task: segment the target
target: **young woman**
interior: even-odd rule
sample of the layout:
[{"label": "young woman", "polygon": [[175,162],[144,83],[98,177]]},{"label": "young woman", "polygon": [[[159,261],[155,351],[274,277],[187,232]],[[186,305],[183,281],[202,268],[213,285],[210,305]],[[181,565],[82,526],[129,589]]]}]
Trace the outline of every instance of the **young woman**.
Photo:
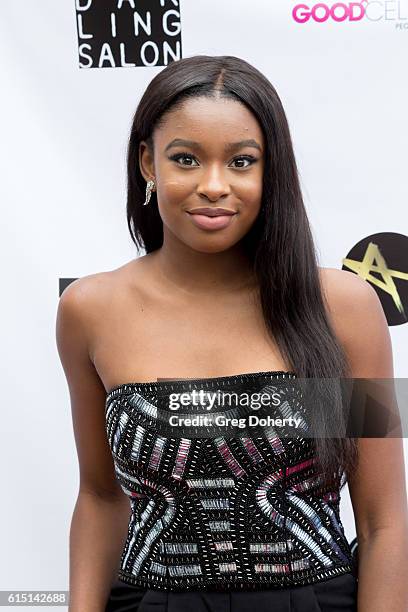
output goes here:
[{"label": "young woman", "polygon": [[[370,284],[349,272],[318,267],[302,196],[288,124],[279,96],[267,78],[244,60],[229,56],[195,56],[171,63],[150,82],[136,110],[129,140],[127,220],[133,241],[147,253],[112,271],[90,275],[73,282],[61,296],[57,317],[57,345],[69,386],[80,471],[80,487],[70,531],[70,611],[132,610],[141,612],[222,611],[317,611],[404,612],[408,609],[408,526],[402,439],[326,437],[327,425],[338,423],[339,406],[329,405],[316,421],[315,446],[276,438],[227,440],[222,436],[207,440],[160,436],[154,428],[155,398],[172,390],[252,387],[291,378],[393,378],[391,339],[380,302]],[[358,538],[358,567],[345,537],[339,514],[339,491],[348,479]]]}]

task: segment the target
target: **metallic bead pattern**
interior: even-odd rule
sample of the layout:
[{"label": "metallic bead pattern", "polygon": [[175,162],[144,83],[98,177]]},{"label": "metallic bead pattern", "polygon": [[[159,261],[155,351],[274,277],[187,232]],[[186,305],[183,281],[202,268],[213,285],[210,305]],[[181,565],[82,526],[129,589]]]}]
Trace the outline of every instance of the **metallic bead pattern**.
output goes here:
[{"label": "metallic bead pattern", "polygon": [[198,548],[196,543],[171,543],[165,542],[164,546],[166,553],[175,554],[196,553],[198,552]]},{"label": "metallic bead pattern", "polygon": [[150,567],[151,571],[162,576],[165,576],[167,571],[167,567],[165,565],[152,561],[150,565]]},{"label": "metallic bead pattern", "polygon": [[223,459],[233,473],[238,477],[240,477],[245,474],[245,470],[243,469],[235,458],[225,439],[220,437],[214,439],[214,443],[216,447],[221,455]]},{"label": "metallic bead pattern", "polygon": [[283,554],[292,549],[292,540],[288,540],[283,542],[276,542],[272,543],[270,542],[250,543],[249,548],[250,552],[257,553],[264,553]]},{"label": "metallic bead pattern", "polygon": [[[284,393],[295,374],[288,372],[259,373],[182,381],[159,381],[155,383],[129,383],[120,385],[107,394],[105,416],[107,437],[113,457],[116,476],[131,505],[128,533],[121,557],[119,579],[137,587],[163,590],[192,589],[222,590],[282,587],[305,585],[356,570],[351,552],[339,515],[340,490],[323,490],[321,476],[317,470],[313,439],[303,437],[281,438],[271,429],[262,437],[173,438],[158,434],[156,425],[159,412],[158,391],[187,391],[194,388],[210,390],[244,388],[260,391],[275,392],[278,380]],[[302,416],[297,400],[292,404],[285,400],[279,408],[283,416]],[[231,414],[239,414],[235,407]],[[301,427],[308,429],[304,420]]]},{"label": "metallic bead pattern", "polygon": [[191,440],[182,438],[179,443],[177,454],[172,472],[173,478],[177,478],[181,479],[183,475],[189,452],[191,445]]},{"label": "metallic bead pattern", "polygon": [[211,498],[207,499],[202,499],[201,502],[203,508],[211,510],[211,509],[220,510],[225,510],[229,509],[230,505],[229,499],[227,498]]},{"label": "metallic bead pattern", "polygon": [[234,479],[230,478],[200,478],[196,479],[187,479],[186,481],[190,488],[199,488],[203,489],[208,488],[227,488],[234,487],[235,483]]},{"label": "metallic bead pattern", "polygon": [[231,526],[230,521],[209,521],[209,526],[212,531],[227,531],[231,529]]},{"label": "metallic bead pattern", "polygon": [[219,563],[218,566],[220,572],[225,573],[235,573],[237,570],[237,564],[234,562],[226,562],[224,563]]},{"label": "metallic bead pattern", "polygon": [[200,565],[194,564],[188,565],[169,565],[168,570],[170,575],[175,577],[182,576],[201,575],[202,571]]},{"label": "metallic bead pattern", "polygon": [[220,541],[214,543],[216,551],[232,551],[233,549],[233,545],[232,541]]},{"label": "metallic bead pattern", "polygon": [[149,468],[152,469],[157,470],[159,466],[160,462],[166,443],[166,439],[160,436],[157,436],[151,455],[149,463]]},{"label": "metallic bead pattern", "polygon": [[139,425],[138,425],[135,432],[131,452],[131,457],[133,461],[138,461],[141,447],[145,433],[145,430]]},{"label": "metallic bead pattern", "polygon": [[262,460],[262,456],[259,452],[252,439],[248,437],[242,437],[241,439],[240,437],[240,442],[244,447],[248,454],[255,463],[256,463]]}]

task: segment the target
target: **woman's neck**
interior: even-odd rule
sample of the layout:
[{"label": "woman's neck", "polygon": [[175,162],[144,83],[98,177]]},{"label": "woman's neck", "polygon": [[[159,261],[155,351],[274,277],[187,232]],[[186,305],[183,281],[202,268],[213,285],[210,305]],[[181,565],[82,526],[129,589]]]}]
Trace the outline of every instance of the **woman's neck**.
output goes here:
[{"label": "woman's neck", "polygon": [[206,296],[240,290],[255,285],[255,279],[251,264],[240,246],[235,246],[225,251],[213,253],[198,252],[183,244],[178,247],[172,244],[171,248],[164,244],[161,248],[150,255],[152,264],[160,277],[166,282],[186,293],[194,295],[202,294]]}]

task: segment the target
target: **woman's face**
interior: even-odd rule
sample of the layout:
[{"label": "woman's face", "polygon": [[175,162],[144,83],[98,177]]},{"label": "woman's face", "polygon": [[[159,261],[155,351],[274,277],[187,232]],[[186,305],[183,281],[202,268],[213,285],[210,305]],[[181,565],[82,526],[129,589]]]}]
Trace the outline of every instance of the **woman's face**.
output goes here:
[{"label": "woman's face", "polygon": [[[210,253],[225,250],[237,243],[248,231],[255,221],[261,206],[264,159],[264,140],[261,128],[256,118],[242,103],[230,99],[198,97],[184,101],[181,107],[168,111],[153,134],[154,146],[153,158],[145,142],[140,143],[139,155],[141,172],[146,180],[155,179],[159,212],[163,222],[164,240],[171,236],[198,251]],[[214,217],[210,215],[222,208],[227,210],[226,214]],[[194,213],[199,208],[211,209],[207,215]]]}]

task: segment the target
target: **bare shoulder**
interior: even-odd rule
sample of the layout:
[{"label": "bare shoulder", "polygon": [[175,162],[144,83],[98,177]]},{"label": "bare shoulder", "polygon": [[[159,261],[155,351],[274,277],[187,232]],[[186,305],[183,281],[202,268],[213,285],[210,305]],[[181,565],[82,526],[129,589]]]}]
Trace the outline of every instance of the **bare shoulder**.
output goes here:
[{"label": "bare shoulder", "polygon": [[67,333],[81,333],[86,339],[90,338],[91,327],[98,319],[101,314],[101,308],[105,305],[114,281],[114,277],[112,272],[102,272],[84,276],[76,279],[67,286],[60,296],[57,313],[57,332],[59,328],[58,323],[63,323]]},{"label": "bare shoulder", "polygon": [[119,267],[111,270],[90,274],[76,279],[68,285],[61,295],[61,299],[65,302],[81,302],[81,305],[91,304],[93,300],[104,300],[114,287],[122,282],[125,283],[130,271],[140,266],[137,260],[132,260]]},{"label": "bare shoulder", "polygon": [[142,267],[139,260],[132,260],[119,267],[108,271],[90,274],[76,279],[68,285],[61,295],[60,299],[59,310],[63,309],[72,313],[86,327],[97,323],[107,314],[111,312],[117,302],[127,294],[128,290],[143,286],[141,278]]},{"label": "bare shoulder", "polygon": [[337,336],[346,352],[351,362],[354,377],[392,377],[392,357],[391,340],[387,320],[380,299],[371,284],[352,272],[330,268],[319,268],[322,290],[330,319]]},{"label": "bare shoulder", "polygon": [[76,279],[67,286],[62,293],[60,299],[60,303],[73,306],[76,305],[86,306],[92,300],[102,297],[103,292],[107,290],[113,278],[113,274],[110,270],[109,272],[103,272],[90,274]]},{"label": "bare shoulder", "polygon": [[145,298],[145,286],[149,286],[148,277],[147,255],[130,261],[115,269],[86,275],[75,280],[68,285],[61,295],[58,306],[56,324],[58,345],[67,344],[75,342],[76,346],[82,346],[82,351],[86,352],[91,362],[95,365],[95,354],[100,346],[104,344],[106,338],[120,321],[124,322],[130,311],[133,324],[137,323],[135,315],[138,309],[142,311]]},{"label": "bare shoulder", "polygon": [[62,293],[59,300],[56,316],[56,342],[59,355],[71,393],[75,395],[86,380],[86,387],[90,382],[94,392],[102,397],[103,390],[100,382],[94,370],[91,355],[92,339],[102,317],[104,304],[109,293],[109,289],[112,285],[111,272],[102,272],[88,275],[78,278],[69,284]]},{"label": "bare shoulder", "polygon": [[101,335],[101,326],[104,317],[109,311],[112,299],[116,292],[115,287],[119,273],[117,270],[88,275],[75,280],[63,291],[58,305],[56,325],[56,337],[58,351],[69,389],[72,417],[80,471],[80,490],[110,500],[123,500],[123,493],[116,479],[111,455],[107,440],[105,428],[104,409],[106,397],[106,391],[90,355],[91,338]]},{"label": "bare shoulder", "polygon": [[333,317],[336,317],[336,323],[346,322],[350,332],[355,331],[356,325],[360,323],[360,318],[368,319],[372,315],[380,316],[381,318],[385,317],[381,303],[375,290],[370,283],[352,272],[331,268],[319,268],[321,283],[327,306]]},{"label": "bare shoulder", "polygon": [[382,308],[376,292],[372,285],[353,272],[332,268],[319,268],[319,272],[323,288],[326,294],[330,306],[334,311],[340,307],[347,305],[347,311],[354,306],[361,307],[361,301],[364,301],[364,306],[373,307],[375,308],[379,306]]}]

